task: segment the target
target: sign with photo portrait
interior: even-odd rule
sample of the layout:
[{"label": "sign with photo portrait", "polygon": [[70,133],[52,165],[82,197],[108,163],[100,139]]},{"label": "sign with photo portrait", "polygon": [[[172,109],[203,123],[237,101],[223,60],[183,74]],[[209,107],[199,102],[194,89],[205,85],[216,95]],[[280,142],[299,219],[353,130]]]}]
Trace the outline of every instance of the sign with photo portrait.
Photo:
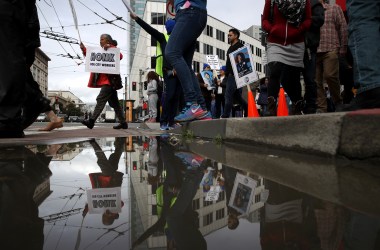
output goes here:
[{"label": "sign with photo portrait", "polygon": [[204,82],[207,86],[207,89],[210,90],[215,89],[216,86],[215,85],[213,78],[213,72],[209,70],[207,71],[202,71],[201,74],[202,78]]},{"label": "sign with photo portrait", "polygon": [[257,181],[256,181],[249,177],[241,174],[237,173],[232,191],[231,198],[230,198],[228,206],[234,209],[243,215],[248,214],[253,201],[255,189],[257,185]]},{"label": "sign with photo portrait", "polygon": [[254,64],[252,55],[249,47],[247,45],[229,54],[230,59],[233,70],[234,75],[235,77],[237,88],[240,88],[245,86],[258,80],[258,75],[254,69]]}]

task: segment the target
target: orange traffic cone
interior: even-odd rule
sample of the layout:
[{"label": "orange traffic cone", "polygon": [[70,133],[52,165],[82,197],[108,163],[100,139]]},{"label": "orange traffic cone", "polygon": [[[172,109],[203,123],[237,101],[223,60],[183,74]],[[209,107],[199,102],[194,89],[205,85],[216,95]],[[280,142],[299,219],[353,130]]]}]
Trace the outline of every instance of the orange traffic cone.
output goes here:
[{"label": "orange traffic cone", "polygon": [[260,117],[260,116],[257,109],[254,97],[252,92],[249,86],[250,85],[247,85],[248,95],[248,117]]},{"label": "orange traffic cone", "polygon": [[281,87],[280,89],[278,101],[277,114],[277,116],[288,116],[289,114],[288,108],[285,95],[284,89]]}]

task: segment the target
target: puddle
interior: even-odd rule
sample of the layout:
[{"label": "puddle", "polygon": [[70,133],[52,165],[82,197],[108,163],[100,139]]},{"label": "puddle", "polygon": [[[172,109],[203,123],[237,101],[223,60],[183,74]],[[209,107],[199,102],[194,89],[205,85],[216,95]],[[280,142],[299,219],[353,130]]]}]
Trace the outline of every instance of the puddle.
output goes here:
[{"label": "puddle", "polygon": [[52,145],[34,145],[0,148],[0,231],[4,249],[151,249],[282,249],[380,249],[380,171],[370,164],[366,163],[296,154],[266,149],[235,145],[221,145],[205,141],[182,143],[180,139],[167,136],[151,137],[105,138],[75,143]]}]

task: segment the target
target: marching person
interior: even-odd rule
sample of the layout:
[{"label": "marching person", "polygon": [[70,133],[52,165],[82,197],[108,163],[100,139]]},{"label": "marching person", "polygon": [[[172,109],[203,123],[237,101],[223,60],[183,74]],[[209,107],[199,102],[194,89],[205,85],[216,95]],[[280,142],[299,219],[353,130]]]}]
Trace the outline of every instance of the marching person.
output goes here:
[{"label": "marching person", "polygon": [[[108,101],[109,105],[113,108],[119,120],[119,124],[112,127],[115,129],[127,129],[128,125],[126,121],[121,107],[119,101],[116,90],[118,87],[110,80],[113,75],[100,73],[91,73],[88,85],[88,87],[93,88],[101,88],[100,92],[96,100],[97,102],[93,113],[91,117],[87,120],[83,120],[82,123],[90,129],[93,129],[96,119],[98,118],[107,102]],[[113,40],[109,34],[102,34],[100,37],[100,46],[106,50],[109,48],[113,48],[117,46],[117,41]],[[84,55],[86,55],[86,47],[81,42],[80,47]],[[120,59],[122,59],[122,54],[120,54]]]},{"label": "marching person", "polygon": [[157,116],[157,107],[158,97],[157,90],[159,79],[158,75],[153,71],[150,71],[147,75],[147,88],[148,102],[149,116],[149,120],[146,122],[152,122],[152,123],[156,122]]}]

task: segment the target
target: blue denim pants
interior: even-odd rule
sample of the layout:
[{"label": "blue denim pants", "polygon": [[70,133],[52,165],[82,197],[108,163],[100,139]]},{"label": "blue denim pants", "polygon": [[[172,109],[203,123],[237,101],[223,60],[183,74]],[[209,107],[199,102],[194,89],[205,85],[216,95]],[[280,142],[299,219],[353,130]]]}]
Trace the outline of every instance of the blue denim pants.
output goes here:
[{"label": "blue denim pants", "polygon": [[349,46],[353,56],[354,62],[354,73],[355,83],[360,85],[358,92],[359,93],[372,89],[380,87],[380,43],[379,45],[380,37],[380,0],[346,0],[349,20]]},{"label": "blue denim pants", "polygon": [[196,41],[206,26],[207,18],[207,11],[192,7],[179,11],[176,15],[176,23],[165,50],[165,57],[169,63],[175,69],[183,90],[185,103],[198,103],[205,109],[205,101],[202,95],[198,81],[192,69],[192,61],[196,46]]}]

